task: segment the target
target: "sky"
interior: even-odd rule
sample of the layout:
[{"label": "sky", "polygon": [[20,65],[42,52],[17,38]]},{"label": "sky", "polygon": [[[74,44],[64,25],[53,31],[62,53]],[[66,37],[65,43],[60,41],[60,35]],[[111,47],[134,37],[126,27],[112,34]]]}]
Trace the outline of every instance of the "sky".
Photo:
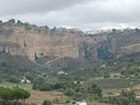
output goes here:
[{"label": "sky", "polygon": [[43,25],[49,25],[47,26],[52,27],[56,26],[58,27],[75,28],[79,28],[83,30],[99,30],[117,28],[133,28],[140,27],[140,0],[0,0],[0,19],[4,21],[6,21],[12,18],[23,21],[24,22],[29,22],[40,26]]}]

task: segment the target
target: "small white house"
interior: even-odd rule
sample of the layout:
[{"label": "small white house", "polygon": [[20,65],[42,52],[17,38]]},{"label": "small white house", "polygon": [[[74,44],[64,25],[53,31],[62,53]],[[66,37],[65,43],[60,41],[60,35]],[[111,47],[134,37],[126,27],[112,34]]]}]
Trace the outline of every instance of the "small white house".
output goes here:
[{"label": "small white house", "polygon": [[63,71],[60,71],[56,73],[59,75],[67,75],[69,74]]},{"label": "small white house", "polygon": [[87,102],[76,102],[76,105],[87,105]]},{"label": "small white house", "polygon": [[31,82],[31,81],[27,79],[23,79],[22,78],[21,83],[26,83],[30,84]]},{"label": "small white house", "polygon": [[27,83],[30,84],[32,82],[25,77],[22,77],[24,78],[20,80],[22,84],[23,83]]}]

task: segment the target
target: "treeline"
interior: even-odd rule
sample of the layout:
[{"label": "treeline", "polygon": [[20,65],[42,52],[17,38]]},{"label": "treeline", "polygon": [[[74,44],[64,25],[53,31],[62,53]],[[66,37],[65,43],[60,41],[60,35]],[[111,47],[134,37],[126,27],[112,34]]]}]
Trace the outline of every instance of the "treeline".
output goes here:
[{"label": "treeline", "polygon": [[[65,83],[61,84],[63,83],[58,83],[54,84],[46,83],[43,80],[39,79],[41,81],[39,82],[36,81],[34,84],[34,89],[35,89],[43,91],[50,91],[57,90],[62,92],[67,96],[71,97],[73,100],[78,101],[84,100],[91,101],[91,102],[95,100],[103,103],[114,105],[140,105],[140,101],[136,100],[136,95],[134,91],[135,90],[125,90],[121,92],[120,93],[118,96],[105,96],[103,95],[103,91],[101,87],[100,86],[93,82],[86,85],[82,84],[80,81],[76,83],[71,83],[69,82]],[[42,105],[51,105],[49,104],[45,104],[45,103]],[[71,101],[67,102],[67,103],[71,103],[69,102]],[[48,103],[47,101],[46,103]]]},{"label": "treeline", "polygon": [[29,98],[30,96],[30,92],[21,88],[17,87],[11,88],[0,87],[0,105],[25,105],[25,100]]},{"label": "treeline", "polygon": [[93,99],[99,100],[101,99],[103,95],[102,94],[102,89],[95,83],[91,83],[87,85],[82,84],[82,82],[80,81],[75,82],[77,83],[71,82],[67,82],[69,81],[60,83],[59,82],[57,83],[46,83],[46,81],[42,78],[38,78],[33,84],[33,88],[34,90],[49,91],[55,91],[55,90],[63,92],[65,95],[71,97],[73,100],[80,101],[84,99],[90,98],[89,97],[89,96]]}]

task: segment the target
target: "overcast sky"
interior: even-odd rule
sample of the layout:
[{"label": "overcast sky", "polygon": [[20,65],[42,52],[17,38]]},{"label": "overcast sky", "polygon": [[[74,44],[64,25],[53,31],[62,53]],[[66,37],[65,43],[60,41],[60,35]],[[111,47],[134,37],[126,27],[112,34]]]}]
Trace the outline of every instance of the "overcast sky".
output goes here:
[{"label": "overcast sky", "polygon": [[54,26],[60,27],[60,26],[80,28],[80,29],[89,30],[107,29],[110,28],[123,28],[130,27],[134,28],[136,27],[140,27],[140,0],[0,0],[0,18],[5,21],[12,18],[21,20],[25,22],[25,21],[30,22],[34,24],[41,25],[47,25],[51,27]]}]

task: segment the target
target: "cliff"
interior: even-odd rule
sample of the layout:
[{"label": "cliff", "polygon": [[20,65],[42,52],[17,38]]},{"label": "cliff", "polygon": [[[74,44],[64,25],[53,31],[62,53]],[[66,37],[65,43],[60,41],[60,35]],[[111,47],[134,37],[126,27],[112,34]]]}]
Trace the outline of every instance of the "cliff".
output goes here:
[{"label": "cliff", "polygon": [[[80,30],[76,29],[72,29],[58,28],[55,27],[51,29],[46,26],[38,26],[27,23],[23,23],[20,21],[14,22],[16,21],[12,19],[7,22],[0,22],[0,52],[11,53],[9,54],[21,56],[26,56],[32,61],[48,67],[52,67],[54,64],[61,67],[61,65],[57,65],[59,61],[63,61],[63,65],[66,70],[67,66],[64,64],[68,62],[67,61],[71,64],[70,62],[78,62],[77,66],[78,65],[82,65],[81,66],[90,62],[92,62],[99,59],[110,59],[114,57],[120,56],[124,54],[128,54],[136,52],[140,52],[140,31],[139,29],[131,30],[133,29],[117,30],[113,30],[105,32],[101,32],[96,34],[86,34]],[[67,59],[65,63],[64,59]]]}]

